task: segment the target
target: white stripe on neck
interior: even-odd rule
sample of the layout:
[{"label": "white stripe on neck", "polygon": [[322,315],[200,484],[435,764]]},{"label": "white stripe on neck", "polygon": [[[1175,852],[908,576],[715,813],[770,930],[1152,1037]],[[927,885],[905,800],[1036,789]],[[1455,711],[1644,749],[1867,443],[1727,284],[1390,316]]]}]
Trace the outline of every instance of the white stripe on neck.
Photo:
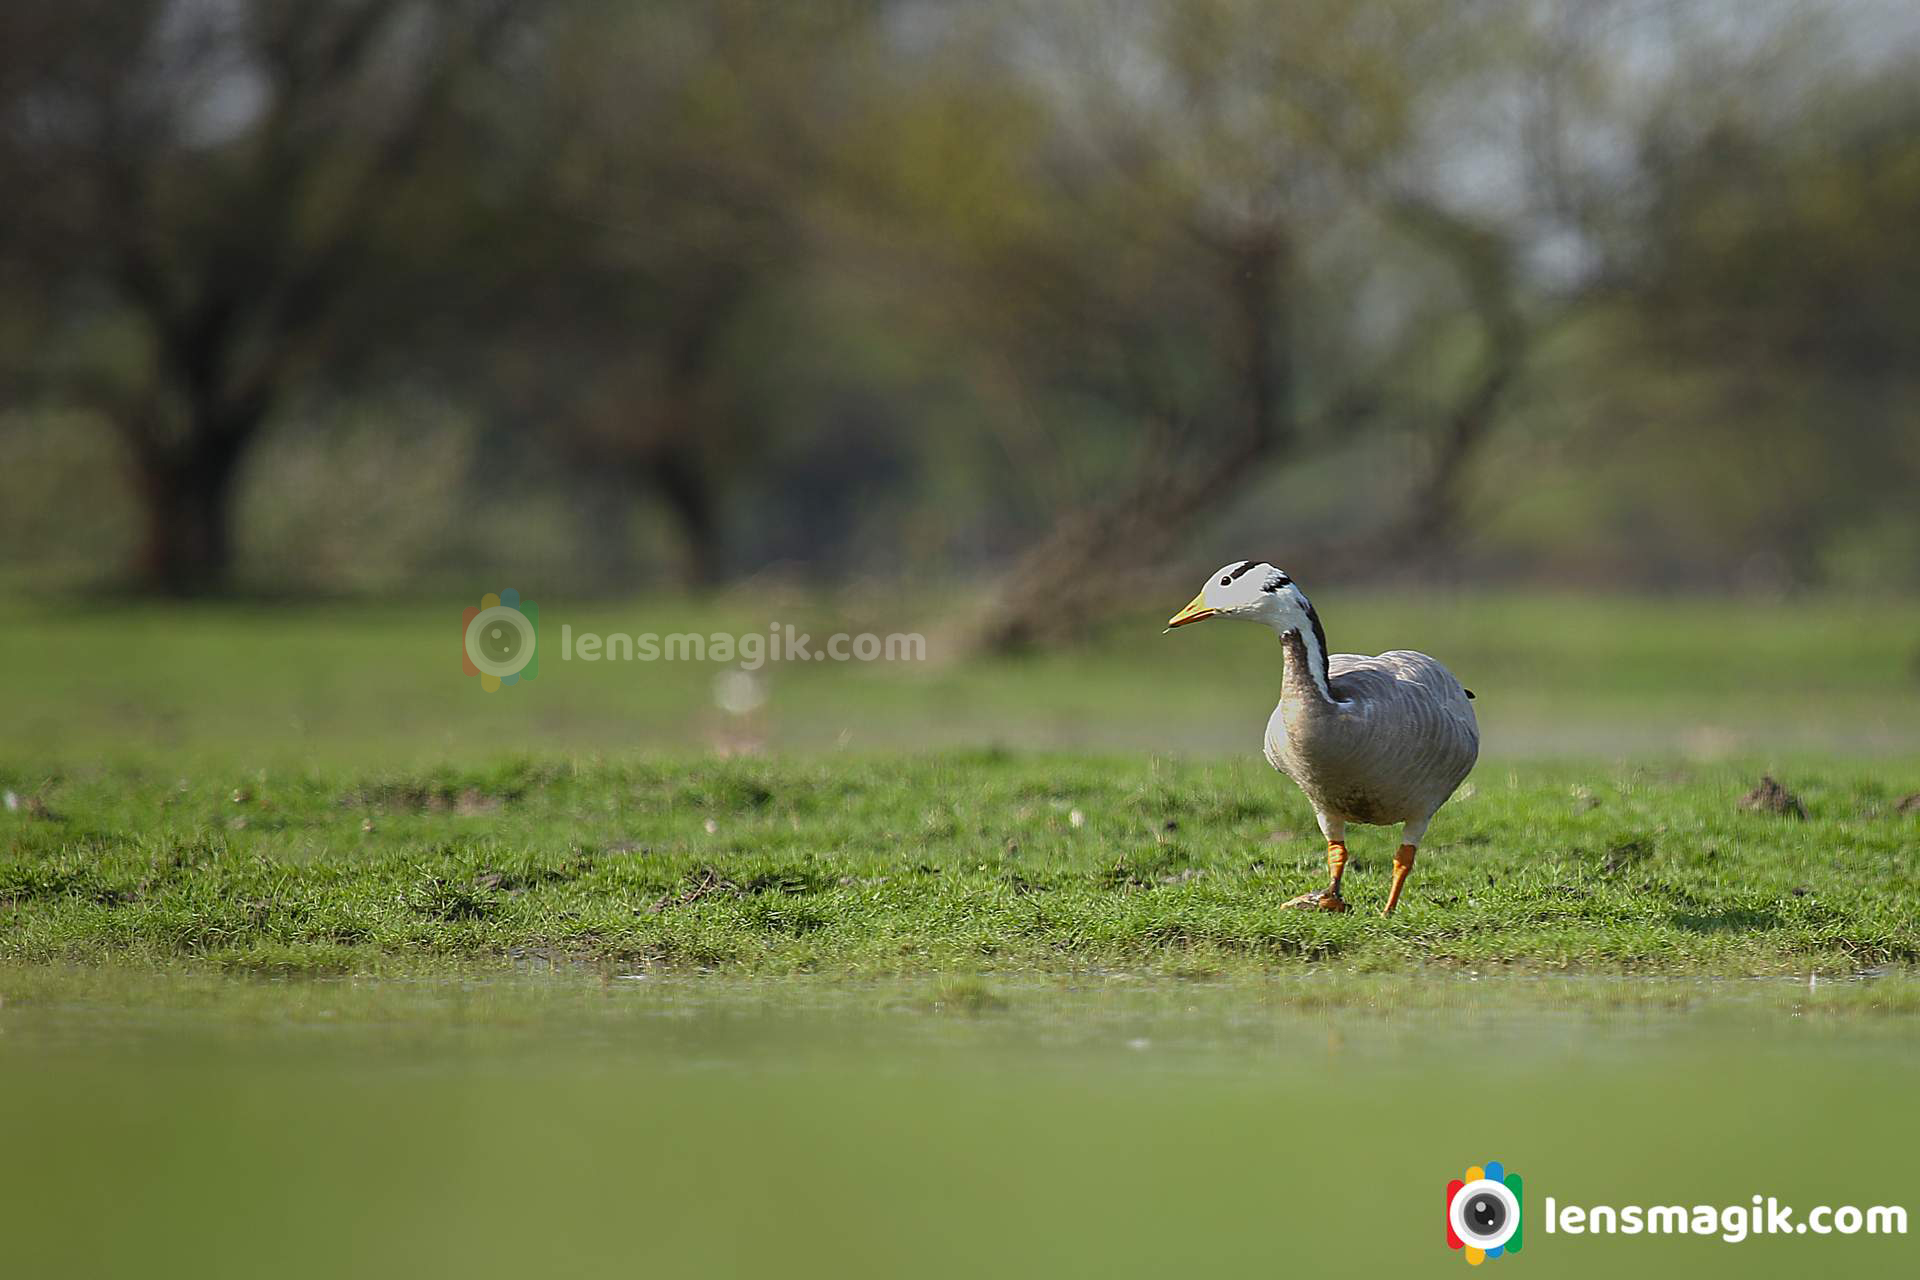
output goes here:
[{"label": "white stripe on neck", "polygon": [[1295,629],[1299,635],[1307,657],[1308,672],[1312,681],[1323,697],[1329,701],[1333,700],[1327,678],[1328,672],[1327,659],[1309,619],[1303,619],[1301,625]]},{"label": "white stripe on neck", "polygon": [[1330,659],[1315,623],[1316,615],[1310,602],[1298,586],[1289,580],[1272,592],[1279,607],[1278,615],[1269,615],[1274,621],[1276,633],[1293,630],[1299,634],[1307,660],[1311,680],[1323,698],[1329,702],[1335,701],[1330,688]]}]

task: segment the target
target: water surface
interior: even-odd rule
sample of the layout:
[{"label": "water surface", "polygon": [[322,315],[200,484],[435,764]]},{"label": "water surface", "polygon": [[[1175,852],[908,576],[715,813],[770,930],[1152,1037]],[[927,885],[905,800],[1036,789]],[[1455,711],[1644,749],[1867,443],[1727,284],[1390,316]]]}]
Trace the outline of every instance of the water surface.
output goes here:
[{"label": "water surface", "polygon": [[1914,1274],[1916,1237],[1698,1239],[1549,1236],[1536,1230],[1542,1195],[1583,1203],[1744,1203],[1757,1193],[1797,1204],[1920,1204],[1912,1082],[1920,1065],[1920,1023],[1900,1004],[1763,983],[1302,979],[1224,984],[1144,983],[1113,975],[1046,984],[758,982],[559,973],[277,982],[184,973],[0,970],[0,1234],[10,1274],[37,1276],[733,1275],[846,1276],[1397,1274],[1464,1264],[1443,1245],[1443,1185],[1470,1164],[1497,1158],[1525,1176],[1532,1230],[1513,1262],[1538,1275],[1799,1274],[1823,1265],[1850,1276]]}]

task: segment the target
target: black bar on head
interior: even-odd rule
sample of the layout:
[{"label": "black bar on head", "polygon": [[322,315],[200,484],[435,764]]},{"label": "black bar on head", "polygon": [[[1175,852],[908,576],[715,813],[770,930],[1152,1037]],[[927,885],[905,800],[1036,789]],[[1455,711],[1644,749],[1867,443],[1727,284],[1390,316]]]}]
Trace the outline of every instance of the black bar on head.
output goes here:
[{"label": "black bar on head", "polygon": [[1236,580],[1251,569],[1257,563],[1251,560],[1248,560],[1243,562],[1230,573],[1229,580]]}]

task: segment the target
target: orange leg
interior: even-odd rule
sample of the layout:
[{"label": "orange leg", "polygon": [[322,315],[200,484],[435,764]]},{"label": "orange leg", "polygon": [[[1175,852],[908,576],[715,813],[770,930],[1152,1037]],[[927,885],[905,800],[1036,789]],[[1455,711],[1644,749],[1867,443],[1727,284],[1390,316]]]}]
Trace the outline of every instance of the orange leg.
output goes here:
[{"label": "orange leg", "polygon": [[1414,865],[1416,853],[1416,846],[1403,843],[1395,853],[1393,875],[1389,895],[1382,915],[1389,915],[1393,913],[1401,896],[1403,886]]},{"label": "orange leg", "polygon": [[1348,851],[1344,840],[1333,840],[1328,842],[1327,861],[1330,874],[1330,888],[1337,897],[1345,867],[1348,861]]},{"label": "orange leg", "polygon": [[1345,911],[1349,908],[1340,895],[1340,884],[1348,858],[1348,851],[1344,840],[1328,840],[1327,863],[1330,875],[1330,883],[1326,888],[1301,895],[1288,901],[1284,906],[1291,908]]}]

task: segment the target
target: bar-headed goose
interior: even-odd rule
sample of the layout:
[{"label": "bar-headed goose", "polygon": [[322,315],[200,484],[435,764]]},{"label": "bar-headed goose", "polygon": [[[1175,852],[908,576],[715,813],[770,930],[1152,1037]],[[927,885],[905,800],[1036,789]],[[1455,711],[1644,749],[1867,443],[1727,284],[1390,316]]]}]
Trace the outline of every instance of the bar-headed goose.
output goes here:
[{"label": "bar-headed goose", "polygon": [[1384,914],[1394,912],[1428,822],[1470,772],[1478,756],[1478,731],[1469,691],[1440,663],[1424,653],[1396,650],[1372,657],[1328,653],[1324,629],[1308,598],[1283,570],[1252,560],[1223,565],[1194,599],[1168,622],[1168,630],[1215,617],[1262,623],[1277,633],[1286,655],[1281,697],[1266,727],[1265,754],[1274,767],[1296,781],[1309,800],[1328,843],[1329,886],[1291,899],[1285,906],[1336,911],[1348,910],[1339,890],[1347,859],[1346,823],[1404,825]]}]

